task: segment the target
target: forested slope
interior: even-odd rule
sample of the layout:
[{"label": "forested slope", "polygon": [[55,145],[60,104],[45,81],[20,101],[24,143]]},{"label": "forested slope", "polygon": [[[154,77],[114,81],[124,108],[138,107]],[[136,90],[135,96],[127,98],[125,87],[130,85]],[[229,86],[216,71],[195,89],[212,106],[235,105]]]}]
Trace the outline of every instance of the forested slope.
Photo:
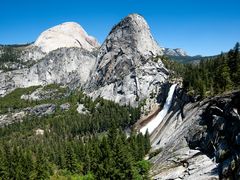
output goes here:
[{"label": "forested slope", "polygon": [[[131,126],[139,119],[140,113],[139,108],[133,108],[129,106],[121,106],[110,101],[104,100],[100,98],[93,100],[80,91],[74,91],[69,94],[67,89],[62,88],[55,85],[50,85],[43,88],[46,89],[60,89],[60,93],[65,93],[68,95],[56,96],[55,98],[36,101],[24,100],[20,98],[23,94],[29,94],[40,87],[35,87],[24,89],[17,89],[8,95],[0,99],[1,113],[6,113],[7,109],[17,113],[27,107],[31,107],[45,103],[53,103],[57,106],[54,114],[41,116],[35,116],[29,115],[24,118],[22,122],[16,123],[0,128],[0,179],[64,179],[70,178],[91,179],[106,179],[110,178],[117,179],[146,179],[149,167],[149,163],[143,160],[143,158],[150,148],[148,133],[144,137],[141,133],[137,135],[133,133],[127,138],[123,130]],[[64,103],[69,103],[71,107],[67,110],[61,110],[60,105]],[[78,104],[83,104],[85,108],[83,113],[77,113]]]},{"label": "forested slope", "polygon": [[229,91],[239,89],[240,85],[240,46],[237,42],[233,49],[232,49],[227,53],[222,53],[221,55],[211,58],[202,60],[196,64],[182,64],[172,60],[166,57],[163,57],[163,61],[166,67],[172,70],[172,78],[176,78],[182,77],[183,81],[183,85],[184,89],[188,91],[191,95],[199,95],[203,98],[204,97],[211,96],[223,93]]}]

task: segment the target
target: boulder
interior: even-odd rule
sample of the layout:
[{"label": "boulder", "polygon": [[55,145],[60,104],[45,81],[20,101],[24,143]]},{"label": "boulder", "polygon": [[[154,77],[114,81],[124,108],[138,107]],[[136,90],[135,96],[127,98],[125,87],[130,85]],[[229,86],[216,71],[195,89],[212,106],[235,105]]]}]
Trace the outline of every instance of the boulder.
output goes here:
[{"label": "boulder", "polygon": [[36,129],[35,132],[36,135],[44,135],[44,130],[42,129]]},{"label": "boulder", "polygon": [[90,112],[85,108],[84,104],[78,104],[77,111],[78,113],[83,114],[87,114]]},{"label": "boulder", "polygon": [[60,105],[60,108],[62,111],[66,111],[70,109],[70,104],[69,103],[65,103]]}]

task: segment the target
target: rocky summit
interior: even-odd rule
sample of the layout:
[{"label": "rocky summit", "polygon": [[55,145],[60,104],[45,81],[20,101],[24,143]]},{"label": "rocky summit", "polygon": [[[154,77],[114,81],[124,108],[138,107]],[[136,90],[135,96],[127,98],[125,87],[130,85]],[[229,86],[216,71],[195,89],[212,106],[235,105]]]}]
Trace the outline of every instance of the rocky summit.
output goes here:
[{"label": "rocky summit", "polygon": [[67,22],[62,24],[61,24],[51,28],[43,32],[34,43],[35,46],[40,47],[43,52],[48,52],[64,47],[77,47],[88,50],[89,51],[93,50],[95,48],[99,47],[99,43],[97,41],[94,37],[88,35],[84,29],[78,24],[74,22]]},{"label": "rocky summit", "polygon": [[96,97],[100,96],[110,100],[113,100],[121,104],[129,104],[136,105],[140,101],[148,97],[150,93],[157,93],[159,85],[165,81],[168,75],[168,71],[164,66],[161,61],[153,61],[153,58],[158,55],[162,55],[161,49],[151,35],[149,27],[143,17],[137,14],[131,14],[125,18],[112,29],[99,51],[97,58],[97,62],[90,81],[89,82],[88,91],[92,97]]}]

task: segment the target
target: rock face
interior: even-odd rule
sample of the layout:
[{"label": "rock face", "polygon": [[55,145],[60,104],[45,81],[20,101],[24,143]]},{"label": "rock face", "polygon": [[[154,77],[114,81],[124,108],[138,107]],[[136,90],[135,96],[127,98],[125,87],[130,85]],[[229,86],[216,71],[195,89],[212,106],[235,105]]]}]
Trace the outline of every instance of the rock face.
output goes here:
[{"label": "rock face", "polygon": [[157,156],[151,158],[150,160],[153,164],[151,171],[151,174],[154,179],[223,179],[239,179],[240,166],[239,165],[239,155],[240,151],[239,146],[240,118],[239,113],[240,108],[239,104],[240,98],[240,92],[236,92],[226,95],[215,97],[198,102],[194,102],[192,98],[188,96],[179,88],[175,93],[175,99],[171,109],[157,129],[151,135],[152,151],[160,150]]},{"label": "rock face", "polygon": [[99,45],[96,39],[91,36],[88,35],[82,27],[78,24],[74,22],[67,22],[62,24],[61,24],[51,28],[43,32],[38,38],[34,44],[35,46],[40,47],[42,51],[47,53],[56,49],[64,47],[77,47],[90,51],[98,47],[99,47]]},{"label": "rock face", "polygon": [[207,102],[198,103],[200,102],[191,102],[189,97],[185,95],[185,93],[178,89],[175,93],[173,104],[168,114],[163,120],[155,131],[151,135],[152,151],[157,150],[161,152],[156,156],[151,158],[150,160],[153,164],[150,172],[152,179],[160,179],[164,180],[171,179],[218,179],[218,164],[216,163],[206,155],[199,150],[195,149],[190,149],[189,145],[185,137],[192,137],[202,128],[199,124],[199,119],[201,114],[207,106]]},{"label": "rock face", "polygon": [[82,49],[76,48],[63,48],[51,52],[46,55],[43,60],[40,61],[29,68],[5,72],[6,73],[0,73],[0,96],[5,94],[19,87],[25,87],[50,84],[54,83],[66,85],[67,84],[71,86],[80,86],[86,83],[95,64],[97,58],[93,54],[88,51]]},{"label": "rock face", "polygon": [[40,117],[53,114],[56,110],[56,105],[54,104],[43,104],[39,105],[36,105],[38,106],[24,108],[23,110],[17,110],[16,112],[12,112],[5,114],[0,114],[0,127],[2,127],[11,124],[15,123],[22,122],[24,118],[28,115],[32,116],[36,116]]},{"label": "rock face", "polygon": [[195,136],[186,139],[189,143],[191,148],[197,148],[199,149],[210,157],[215,159],[219,164],[218,168],[221,179],[240,179],[239,171],[240,173],[240,146],[239,142],[240,122],[240,114],[239,116],[240,108],[240,92],[236,92],[231,94],[223,96],[216,97],[211,100],[205,110],[202,114],[199,123],[202,128]]},{"label": "rock face", "polygon": [[20,69],[26,68],[33,65],[35,63],[46,55],[46,53],[42,52],[41,49],[35,46],[29,45],[14,46],[8,45],[10,46],[4,46],[0,47],[0,72],[5,72]]},{"label": "rock face", "polygon": [[163,48],[162,51],[163,49],[163,54],[169,56],[188,56],[188,55],[183,49],[179,48],[174,49],[168,48]]},{"label": "rock face", "polygon": [[20,61],[25,63],[28,62],[34,62],[32,63],[36,62],[41,59],[45,57],[46,53],[41,50],[41,48],[37,47],[32,44],[31,45],[21,48],[19,48],[21,52],[20,51],[20,55],[19,59]]},{"label": "rock face", "polygon": [[[2,73],[0,67],[0,96],[3,96],[15,89],[21,87],[26,87],[40,85],[45,85],[55,83],[64,85],[68,85],[72,88],[77,87],[84,86],[89,78],[94,66],[96,62],[96,50],[99,46],[98,42],[93,37],[89,36],[79,24],[70,22],[71,23],[64,23],[54,27],[42,33],[35,43],[27,46],[11,47],[12,56],[18,56],[14,60],[14,62],[7,62]],[[1,47],[1,54],[5,47]]]},{"label": "rock face", "polygon": [[141,100],[149,96],[152,91],[157,91],[156,87],[166,80],[168,72],[165,68],[161,61],[153,61],[152,57],[162,54],[162,51],[154,40],[150,32],[149,27],[142,16],[135,14],[131,14],[125,18],[112,29],[99,51],[97,62],[87,89],[91,96],[95,97],[100,96],[110,100],[113,100],[121,104],[129,104],[136,105]]}]

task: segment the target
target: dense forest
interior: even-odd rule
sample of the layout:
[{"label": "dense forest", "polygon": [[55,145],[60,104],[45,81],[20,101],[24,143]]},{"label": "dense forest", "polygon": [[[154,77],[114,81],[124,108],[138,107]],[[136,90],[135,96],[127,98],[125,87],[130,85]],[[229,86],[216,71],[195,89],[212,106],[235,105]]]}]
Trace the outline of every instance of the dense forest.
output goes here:
[{"label": "dense forest", "polygon": [[[56,85],[49,85],[44,89],[59,88],[58,93],[68,94],[67,95],[38,101],[27,101],[20,98],[22,94],[29,93],[40,87],[34,87],[23,89],[17,89],[11,93],[4,97],[0,98],[1,113],[6,113],[7,110],[16,111],[39,104],[52,102],[58,105],[57,111],[51,115],[40,117],[29,116],[25,118],[23,122],[16,123],[0,128],[0,179],[100,179],[147,179],[148,172],[150,165],[143,158],[150,148],[149,135],[136,134],[132,132],[128,138],[123,130],[130,127],[139,119],[140,113],[140,108],[133,108],[129,106],[121,106],[110,101],[104,100],[100,98],[93,100],[80,91],[71,92]],[[76,110],[78,103],[84,104],[87,114],[79,114]],[[67,102],[71,105],[69,111],[62,111],[59,107],[59,105]],[[37,129],[43,130],[43,134],[36,134]]]}]

